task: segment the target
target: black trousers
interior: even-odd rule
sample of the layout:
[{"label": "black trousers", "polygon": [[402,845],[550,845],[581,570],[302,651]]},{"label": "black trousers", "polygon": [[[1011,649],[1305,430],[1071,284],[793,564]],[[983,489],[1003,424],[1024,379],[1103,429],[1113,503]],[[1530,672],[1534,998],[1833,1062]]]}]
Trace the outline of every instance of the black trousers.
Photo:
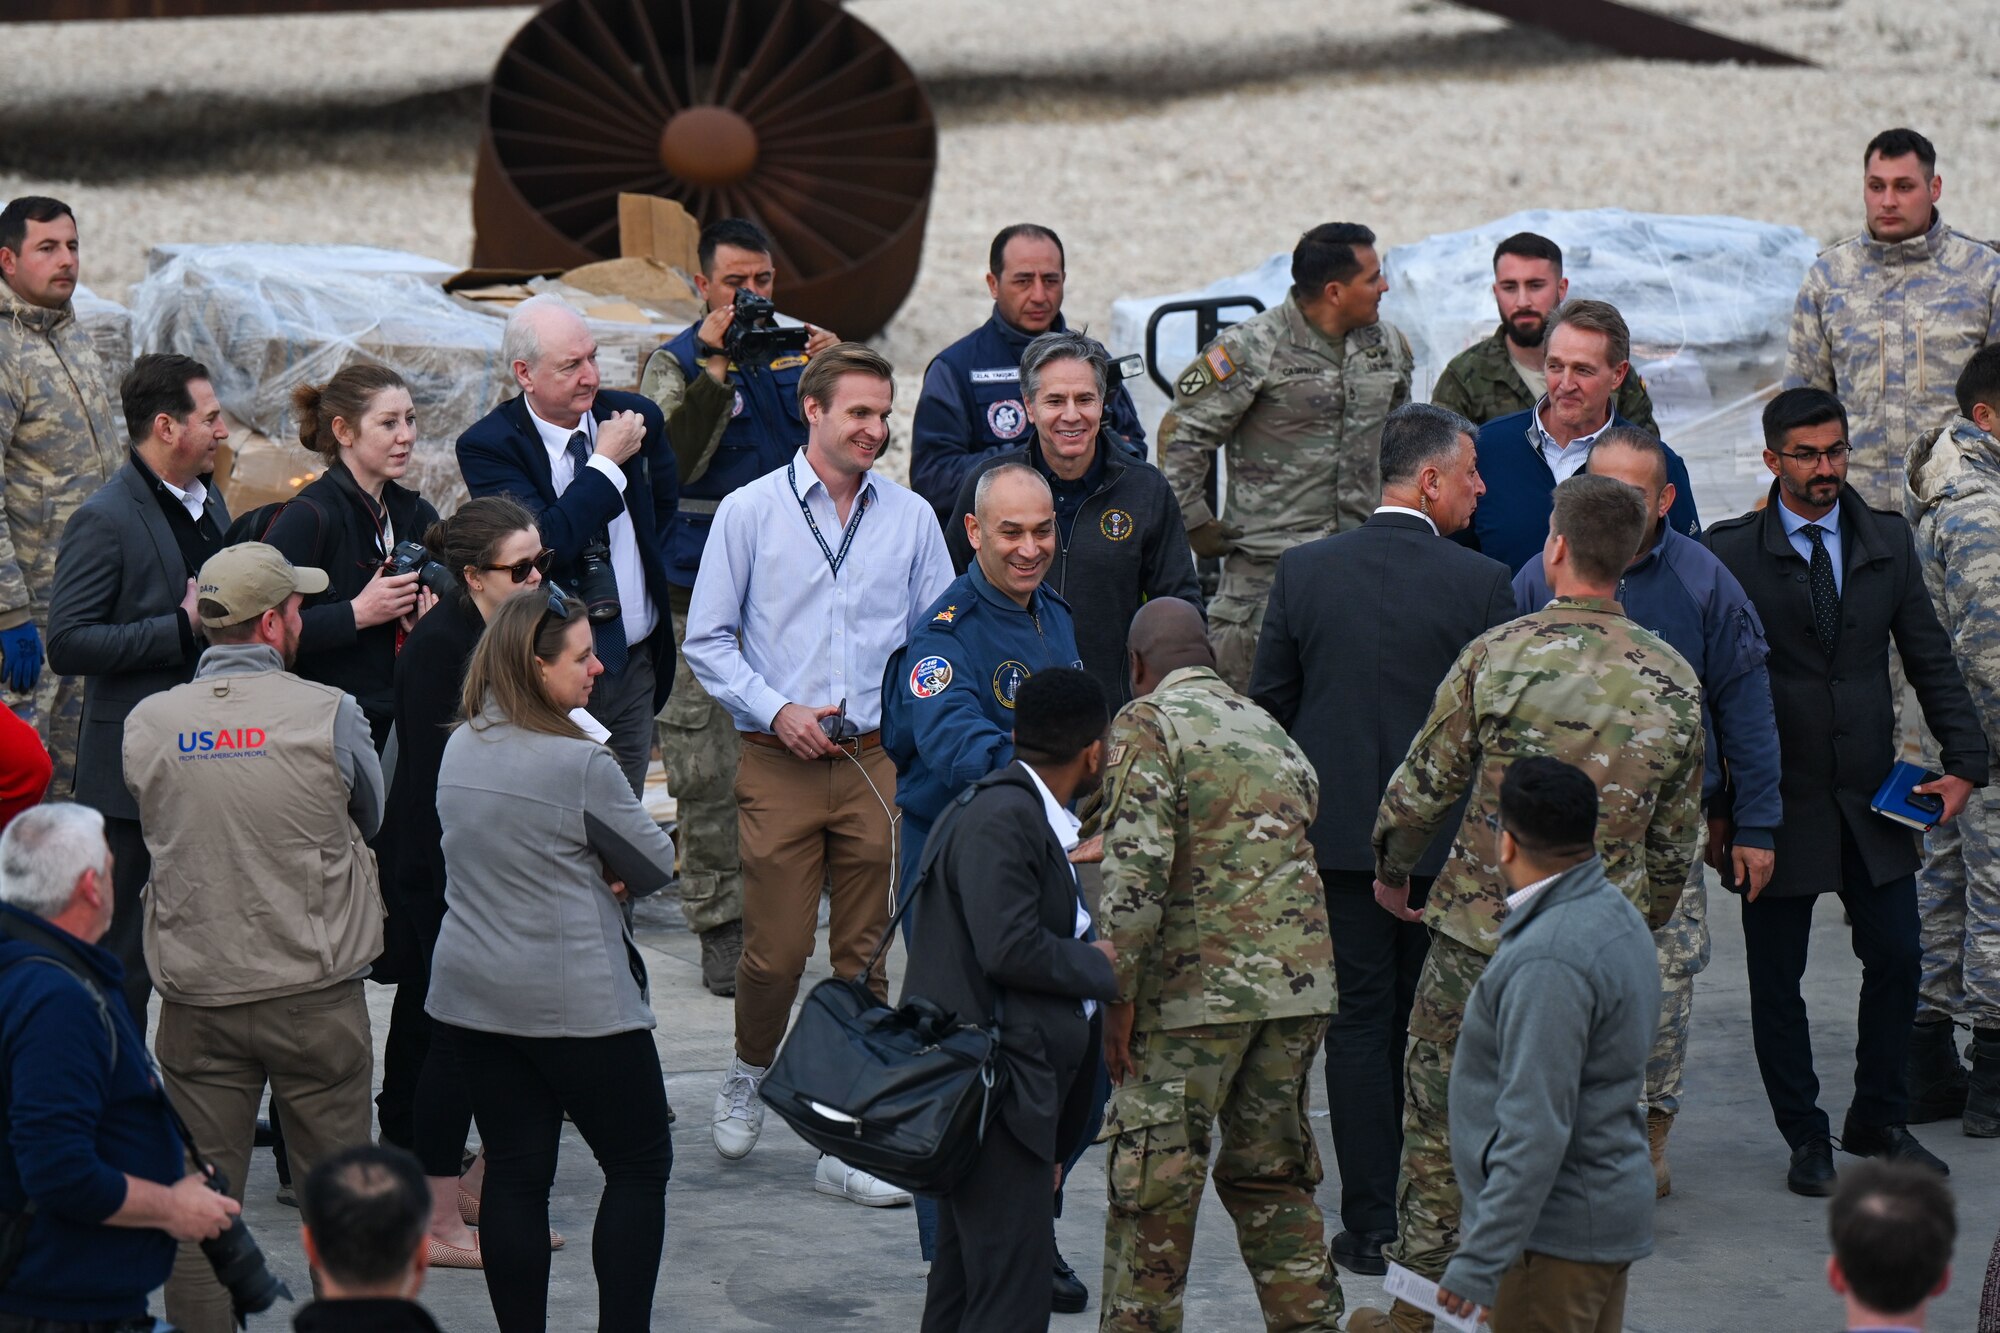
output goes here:
[{"label": "black trousers", "polygon": [[[1880,885],[1872,884],[1852,838],[1843,830],[1843,881],[1836,891],[1851,920],[1851,946],[1863,966],[1857,1022],[1855,1090],[1851,1113],[1857,1122],[1873,1126],[1904,1123],[1907,1112],[1906,1061],[1920,978],[1921,954],[1914,876],[1903,876]],[[1829,1116],[1818,1107],[1819,1084],[1813,1066],[1810,1023],[1799,987],[1806,967],[1813,911],[1819,896],[1766,897],[1742,905],[1755,1053],[1776,1124],[1791,1148],[1829,1134]]]},{"label": "black trousers", "polygon": [[99,944],[118,958],[124,971],[124,997],[141,1033],[147,1031],[147,1005],[153,989],[143,953],[143,920],[142,891],[150,875],[151,859],[138,820],[105,817],[105,837],[114,858],[113,877],[113,921]]},{"label": "black trousers", "polygon": [[[1329,1122],[1341,1184],[1339,1211],[1344,1228],[1353,1232],[1393,1232],[1396,1228],[1395,1193],[1402,1138],[1404,1048],[1415,991],[1428,949],[1428,932],[1424,924],[1398,921],[1374,901],[1372,872],[1322,869],[1335,962],[1339,1007],[1331,1019],[1325,1041],[1325,1071]],[[1432,877],[1412,877],[1410,905],[1420,908],[1431,886]]]},{"label": "black trousers", "polygon": [[651,1031],[642,1029],[598,1038],[524,1038],[433,1023],[432,1042],[467,1084],[486,1153],[480,1239],[489,1296],[500,1333],[544,1333],[550,1270],[548,1203],[556,1172],[565,1110],[592,1151],[605,1177],[592,1236],[601,1333],[647,1333],[666,1232],[665,1189],[673,1160],[664,1084]]},{"label": "black trousers", "polygon": [[929,1272],[921,1333],[1015,1333],[1047,1329],[1052,1313],[1050,1237],[1053,1222],[1052,1163],[1027,1149],[998,1116],[989,1125],[982,1149],[969,1172],[950,1193],[937,1201],[940,1213],[936,1255]]}]

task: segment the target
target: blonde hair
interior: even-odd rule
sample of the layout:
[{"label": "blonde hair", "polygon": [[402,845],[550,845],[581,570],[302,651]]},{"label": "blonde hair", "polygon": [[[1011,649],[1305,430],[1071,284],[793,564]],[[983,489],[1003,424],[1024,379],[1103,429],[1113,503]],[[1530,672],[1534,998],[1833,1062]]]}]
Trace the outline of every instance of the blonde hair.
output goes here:
[{"label": "blonde hair", "polygon": [[583,739],[588,737],[559,705],[549,697],[536,661],[553,662],[560,656],[569,627],[584,620],[583,602],[565,596],[560,614],[551,595],[523,595],[508,599],[488,623],[469,662],[461,703],[464,716],[477,730],[479,714],[489,703],[510,723],[532,732]]},{"label": "blonde hair", "polygon": [[362,363],[343,368],[322,385],[300,384],[291,395],[298,420],[298,434],[301,445],[331,462],[340,461],[341,445],[331,426],[335,419],[346,421],[351,430],[356,430],[375,396],[386,389],[408,389],[405,380],[394,370],[384,366]]}]

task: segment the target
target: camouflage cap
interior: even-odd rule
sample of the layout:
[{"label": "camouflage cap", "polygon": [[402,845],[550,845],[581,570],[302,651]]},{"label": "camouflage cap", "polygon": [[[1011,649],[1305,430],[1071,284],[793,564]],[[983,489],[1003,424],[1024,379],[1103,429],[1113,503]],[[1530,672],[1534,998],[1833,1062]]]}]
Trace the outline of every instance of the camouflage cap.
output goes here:
[{"label": "camouflage cap", "polygon": [[223,616],[202,615],[203,626],[218,628],[242,623],[283,604],[292,593],[315,594],[330,586],[326,572],[315,568],[293,566],[278,549],[263,543],[250,542],[227,547],[205,562],[198,573],[198,598],[222,606]]}]

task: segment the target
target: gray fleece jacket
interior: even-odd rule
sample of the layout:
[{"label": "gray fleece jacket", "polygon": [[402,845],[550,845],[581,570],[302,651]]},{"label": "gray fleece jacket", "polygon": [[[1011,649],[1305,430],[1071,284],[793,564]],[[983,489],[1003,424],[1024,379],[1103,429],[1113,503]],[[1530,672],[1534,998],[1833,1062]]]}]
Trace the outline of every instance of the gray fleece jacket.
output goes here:
[{"label": "gray fleece jacket", "polygon": [[1641,1100],[1645,1068],[1659,1016],[1660,988],[1656,949],[1642,916],[1606,878],[1600,860],[1594,857],[1558,876],[1502,921],[1499,949],[1471,993],[1454,1055],[1449,1094],[1452,1156],[1464,1198],[1462,1240],[1439,1285],[1491,1307],[1503,1274],[1525,1250],[1578,1262],[1613,1264],[1638,1260],[1651,1252],[1654,1190]]}]

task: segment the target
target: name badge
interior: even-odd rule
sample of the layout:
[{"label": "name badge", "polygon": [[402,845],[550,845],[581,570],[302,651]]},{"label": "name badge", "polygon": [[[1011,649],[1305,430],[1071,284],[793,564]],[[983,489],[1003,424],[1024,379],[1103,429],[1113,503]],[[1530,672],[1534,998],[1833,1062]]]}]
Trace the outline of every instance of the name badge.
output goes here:
[{"label": "name badge", "polygon": [[971,383],[1013,383],[1019,380],[1019,367],[998,367],[972,370],[969,377]]}]

